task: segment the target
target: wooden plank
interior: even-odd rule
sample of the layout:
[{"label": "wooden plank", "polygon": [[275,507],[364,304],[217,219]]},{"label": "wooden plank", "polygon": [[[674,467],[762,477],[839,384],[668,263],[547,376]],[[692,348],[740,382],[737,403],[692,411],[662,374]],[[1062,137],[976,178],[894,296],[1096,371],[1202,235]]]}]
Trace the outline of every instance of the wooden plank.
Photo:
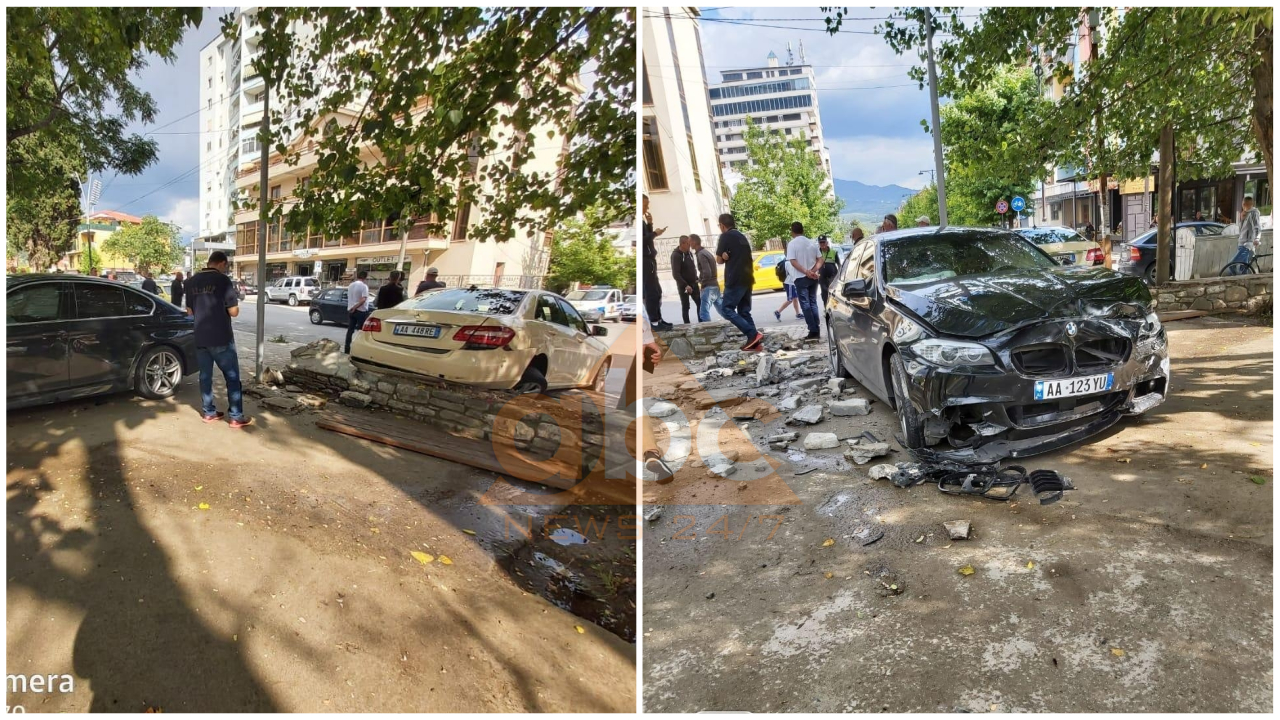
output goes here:
[{"label": "wooden plank", "polygon": [[1161,323],[1194,318],[1210,315],[1210,311],[1189,310],[1184,311],[1174,311],[1158,313],[1158,317]]},{"label": "wooden plank", "polygon": [[317,420],[316,427],[467,465],[492,472],[563,489],[572,489],[578,484],[580,471],[554,459],[538,462],[529,459],[513,447],[491,442],[452,435],[444,431],[422,426],[428,433],[411,434],[401,425],[396,425],[382,418],[358,416],[335,412]]}]

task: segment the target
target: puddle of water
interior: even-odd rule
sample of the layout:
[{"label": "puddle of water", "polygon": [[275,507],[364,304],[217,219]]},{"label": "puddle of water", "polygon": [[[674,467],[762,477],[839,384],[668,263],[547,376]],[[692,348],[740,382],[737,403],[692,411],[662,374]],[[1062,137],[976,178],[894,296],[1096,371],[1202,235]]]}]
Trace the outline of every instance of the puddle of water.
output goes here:
[{"label": "puddle of water", "polygon": [[558,528],[548,535],[548,539],[562,546],[573,545],[584,545],[588,542],[587,538],[577,531],[566,528]]},{"label": "puddle of water", "polygon": [[553,558],[536,551],[533,555],[534,562],[556,574],[568,577],[572,577],[572,575],[566,566]]}]

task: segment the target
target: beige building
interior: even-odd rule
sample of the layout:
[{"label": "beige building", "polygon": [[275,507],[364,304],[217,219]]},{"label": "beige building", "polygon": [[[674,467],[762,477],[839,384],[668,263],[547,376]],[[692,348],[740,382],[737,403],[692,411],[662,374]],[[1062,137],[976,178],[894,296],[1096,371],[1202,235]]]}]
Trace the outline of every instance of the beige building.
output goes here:
[{"label": "beige building", "polygon": [[141,224],[142,219],[132,215],[115,211],[98,211],[84,217],[78,228],[74,246],[55,264],[58,270],[70,272],[79,272],[82,255],[92,246],[93,251],[99,260],[98,274],[109,272],[132,272],[134,267],[131,261],[124,257],[105,251],[102,244],[112,235],[124,226]]}]

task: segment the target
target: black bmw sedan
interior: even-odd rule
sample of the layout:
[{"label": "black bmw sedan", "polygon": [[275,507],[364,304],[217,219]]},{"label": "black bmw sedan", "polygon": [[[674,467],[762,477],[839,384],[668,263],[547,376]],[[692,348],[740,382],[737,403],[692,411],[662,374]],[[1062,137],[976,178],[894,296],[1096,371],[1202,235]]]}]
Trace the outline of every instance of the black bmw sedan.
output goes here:
[{"label": "black bmw sedan", "polygon": [[[312,299],[309,310],[309,318],[312,323],[318,325],[328,322],[345,327],[350,321],[350,315],[347,310],[348,292],[347,287],[334,287],[323,291]],[[372,296],[369,301],[369,306],[371,310],[377,309],[375,300]]]},{"label": "black bmw sedan", "polygon": [[1126,415],[1137,415],[1163,402],[1168,387],[1169,365],[1165,332],[1151,308],[1151,295],[1141,280],[1101,267],[1060,265],[1033,244],[1009,231],[965,228],[927,228],[882,233],[856,246],[839,270],[825,314],[831,362],[837,377],[853,377],[897,411],[906,447],[928,449],[951,459],[987,462],[1050,451],[1102,431]]},{"label": "black bmw sedan", "polygon": [[197,372],[193,321],[178,307],[121,283],[92,277],[64,275],[27,275],[8,277],[6,289],[7,350],[7,407],[11,409],[131,389],[150,399],[172,397],[183,376]]}]

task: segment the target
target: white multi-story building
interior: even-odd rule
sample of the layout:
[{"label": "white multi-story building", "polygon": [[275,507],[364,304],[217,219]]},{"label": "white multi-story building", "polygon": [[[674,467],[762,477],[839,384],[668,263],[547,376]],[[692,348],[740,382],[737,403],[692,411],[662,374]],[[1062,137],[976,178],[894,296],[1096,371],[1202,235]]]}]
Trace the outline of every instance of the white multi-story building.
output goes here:
[{"label": "white multi-story building", "polygon": [[820,115],[816,81],[812,67],[804,62],[803,46],[801,46],[799,64],[792,63],[788,46],[788,63],[781,66],[775,53],[769,52],[765,67],[729,70],[721,73],[721,83],[710,88],[709,94],[720,164],[730,184],[735,184],[738,173],[733,171],[748,164],[744,134],[747,116],[755,124],[790,137],[804,138],[818,157],[829,180],[832,175],[829,149],[825,145]]},{"label": "white multi-story building", "polygon": [[712,131],[710,109],[698,19],[699,11],[694,7],[650,8],[643,13],[644,30],[642,91],[643,167],[645,191],[649,197],[655,227],[667,229],[657,240],[659,266],[665,267],[667,257],[681,235],[691,233],[713,238],[718,234],[718,216],[728,210]]}]

